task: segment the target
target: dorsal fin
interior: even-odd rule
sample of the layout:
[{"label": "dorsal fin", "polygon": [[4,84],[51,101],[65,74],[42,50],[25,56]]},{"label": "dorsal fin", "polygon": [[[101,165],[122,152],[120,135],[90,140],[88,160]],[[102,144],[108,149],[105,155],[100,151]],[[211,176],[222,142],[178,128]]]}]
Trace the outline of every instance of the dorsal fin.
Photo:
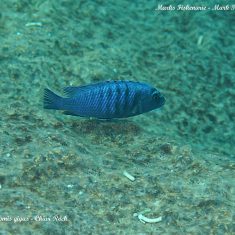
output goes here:
[{"label": "dorsal fin", "polygon": [[71,87],[65,87],[63,90],[64,94],[68,97],[72,97],[78,92],[81,90],[83,90],[78,87],[74,87],[70,86]]},{"label": "dorsal fin", "polygon": [[64,93],[67,97],[72,97],[78,93],[81,92],[89,91],[94,88],[99,88],[97,87],[105,86],[109,83],[111,84],[124,82],[126,81],[112,80],[107,80],[107,81],[95,83],[81,86],[76,86],[78,87],[72,86],[66,87],[63,89]]},{"label": "dorsal fin", "polygon": [[76,87],[71,86],[69,87],[65,87],[63,90],[64,94],[68,97],[72,97],[78,93],[81,92],[87,91],[91,89],[95,84],[89,84],[91,85],[87,85]]},{"label": "dorsal fin", "polygon": [[104,86],[105,84],[110,82],[111,81],[107,81],[105,82],[100,82],[86,85],[80,86],[76,86],[78,87],[73,86],[65,87],[63,90],[64,94],[68,97],[72,97],[77,94],[77,93],[86,91],[90,90],[95,87]]}]

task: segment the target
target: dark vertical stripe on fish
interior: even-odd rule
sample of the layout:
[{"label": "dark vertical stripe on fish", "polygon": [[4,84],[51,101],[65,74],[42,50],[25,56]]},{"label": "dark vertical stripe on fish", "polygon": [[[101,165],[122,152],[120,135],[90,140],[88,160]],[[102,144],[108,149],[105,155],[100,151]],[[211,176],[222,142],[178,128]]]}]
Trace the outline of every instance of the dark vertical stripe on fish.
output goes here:
[{"label": "dark vertical stripe on fish", "polygon": [[98,112],[103,113],[104,108],[105,110],[104,104],[103,102],[99,102],[101,101],[103,96],[104,96],[105,92],[103,88],[101,87],[102,88],[98,89],[97,88],[96,95],[97,96],[95,102],[96,104],[94,108],[94,112]]},{"label": "dark vertical stripe on fish", "polygon": [[113,92],[112,91],[112,87],[110,86],[109,85],[107,89],[108,94],[107,98],[108,98],[106,105],[106,113],[107,115],[111,114],[112,110],[112,96]]},{"label": "dark vertical stripe on fish", "polygon": [[121,94],[121,90],[120,85],[119,83],[116,83],[115,89],[116,87],[116,91],[115,94],[116,92],[115,107],[114,114],[117,115],[121,114],[120,113],[121,104],[120,100],[121,102],[121,96],[120,98]]},{"label": "dark vertical stripe on fish", "polygon": [[130,99],[130,92],[127,82],[123,82],[123,83],[125,87],[124,96],[122,97],[124,101],[123,102],[124,106],[123,104],[123,108],[122,113],[123,113],[127,110],[128,110]]},{"label": "dark vertical stripe on fish", "polygon": [[137,113],[138,109],[139,95],[139,91],[135,91],[137,92],[134,92],[132,105],[131,110],[133,114],[136,113]]},{"label": "dark vertical stripe on fish", "polygon": [[121,83],[119,82],[117,89],[118,101],[118,108],[117,115],[120,115],[122,111],[122,96],[123,88]]},{"label": "dark vertical stripe on fish", "polygon": [[[139,100],[137,106],[138,113],[142,113],[142,108],[143,108],[141,104],[140,106]],[[140,90],[138,96],[141,96],[142,98],[142,90]]]}]

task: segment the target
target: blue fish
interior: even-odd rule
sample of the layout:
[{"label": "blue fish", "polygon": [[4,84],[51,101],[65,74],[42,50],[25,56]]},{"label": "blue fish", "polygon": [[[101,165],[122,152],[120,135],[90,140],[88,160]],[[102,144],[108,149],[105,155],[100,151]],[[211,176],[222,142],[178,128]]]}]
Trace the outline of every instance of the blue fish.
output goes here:
[{"label": "blue fish", "polygon": [[47,109],[63,110],[65,115],[69,115],[87,117],[94,117],[100,119],[104,119],[125,118],[138,115],[161,107],[165,104],[165,99],[161,93],[156,89],[147,84],[138,82],[128,81],[107,81],[76,87],[65,87],[64,91],[66,98],[61,97],[54,93],[49,89],[45,89],[44,98],[44,108]]}]

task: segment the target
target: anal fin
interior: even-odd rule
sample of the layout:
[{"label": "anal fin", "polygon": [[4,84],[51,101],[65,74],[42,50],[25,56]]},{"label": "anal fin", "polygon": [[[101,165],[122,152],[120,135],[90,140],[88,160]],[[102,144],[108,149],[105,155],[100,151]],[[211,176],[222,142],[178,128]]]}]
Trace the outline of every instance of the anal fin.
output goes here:
[{"label": "anal fin", "polygon": [[73,112],[69,111],[63,111],[63,114],[67,115],[76,116],[81,116]]}]

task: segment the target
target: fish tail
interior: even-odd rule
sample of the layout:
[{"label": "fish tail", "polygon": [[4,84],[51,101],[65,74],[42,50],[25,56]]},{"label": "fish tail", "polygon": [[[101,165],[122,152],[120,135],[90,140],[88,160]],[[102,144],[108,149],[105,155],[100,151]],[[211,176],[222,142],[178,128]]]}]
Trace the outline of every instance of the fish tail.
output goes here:
[{"label": "fish tail", "polygon": [[50,90],[46,88],[45,90],[44,88],[44,102],[43,100],[44,108],[47,109],[54,109],[58,110],[62,109],[63,105],[62,101],[63,99],[63,98],[59,96]]}]

